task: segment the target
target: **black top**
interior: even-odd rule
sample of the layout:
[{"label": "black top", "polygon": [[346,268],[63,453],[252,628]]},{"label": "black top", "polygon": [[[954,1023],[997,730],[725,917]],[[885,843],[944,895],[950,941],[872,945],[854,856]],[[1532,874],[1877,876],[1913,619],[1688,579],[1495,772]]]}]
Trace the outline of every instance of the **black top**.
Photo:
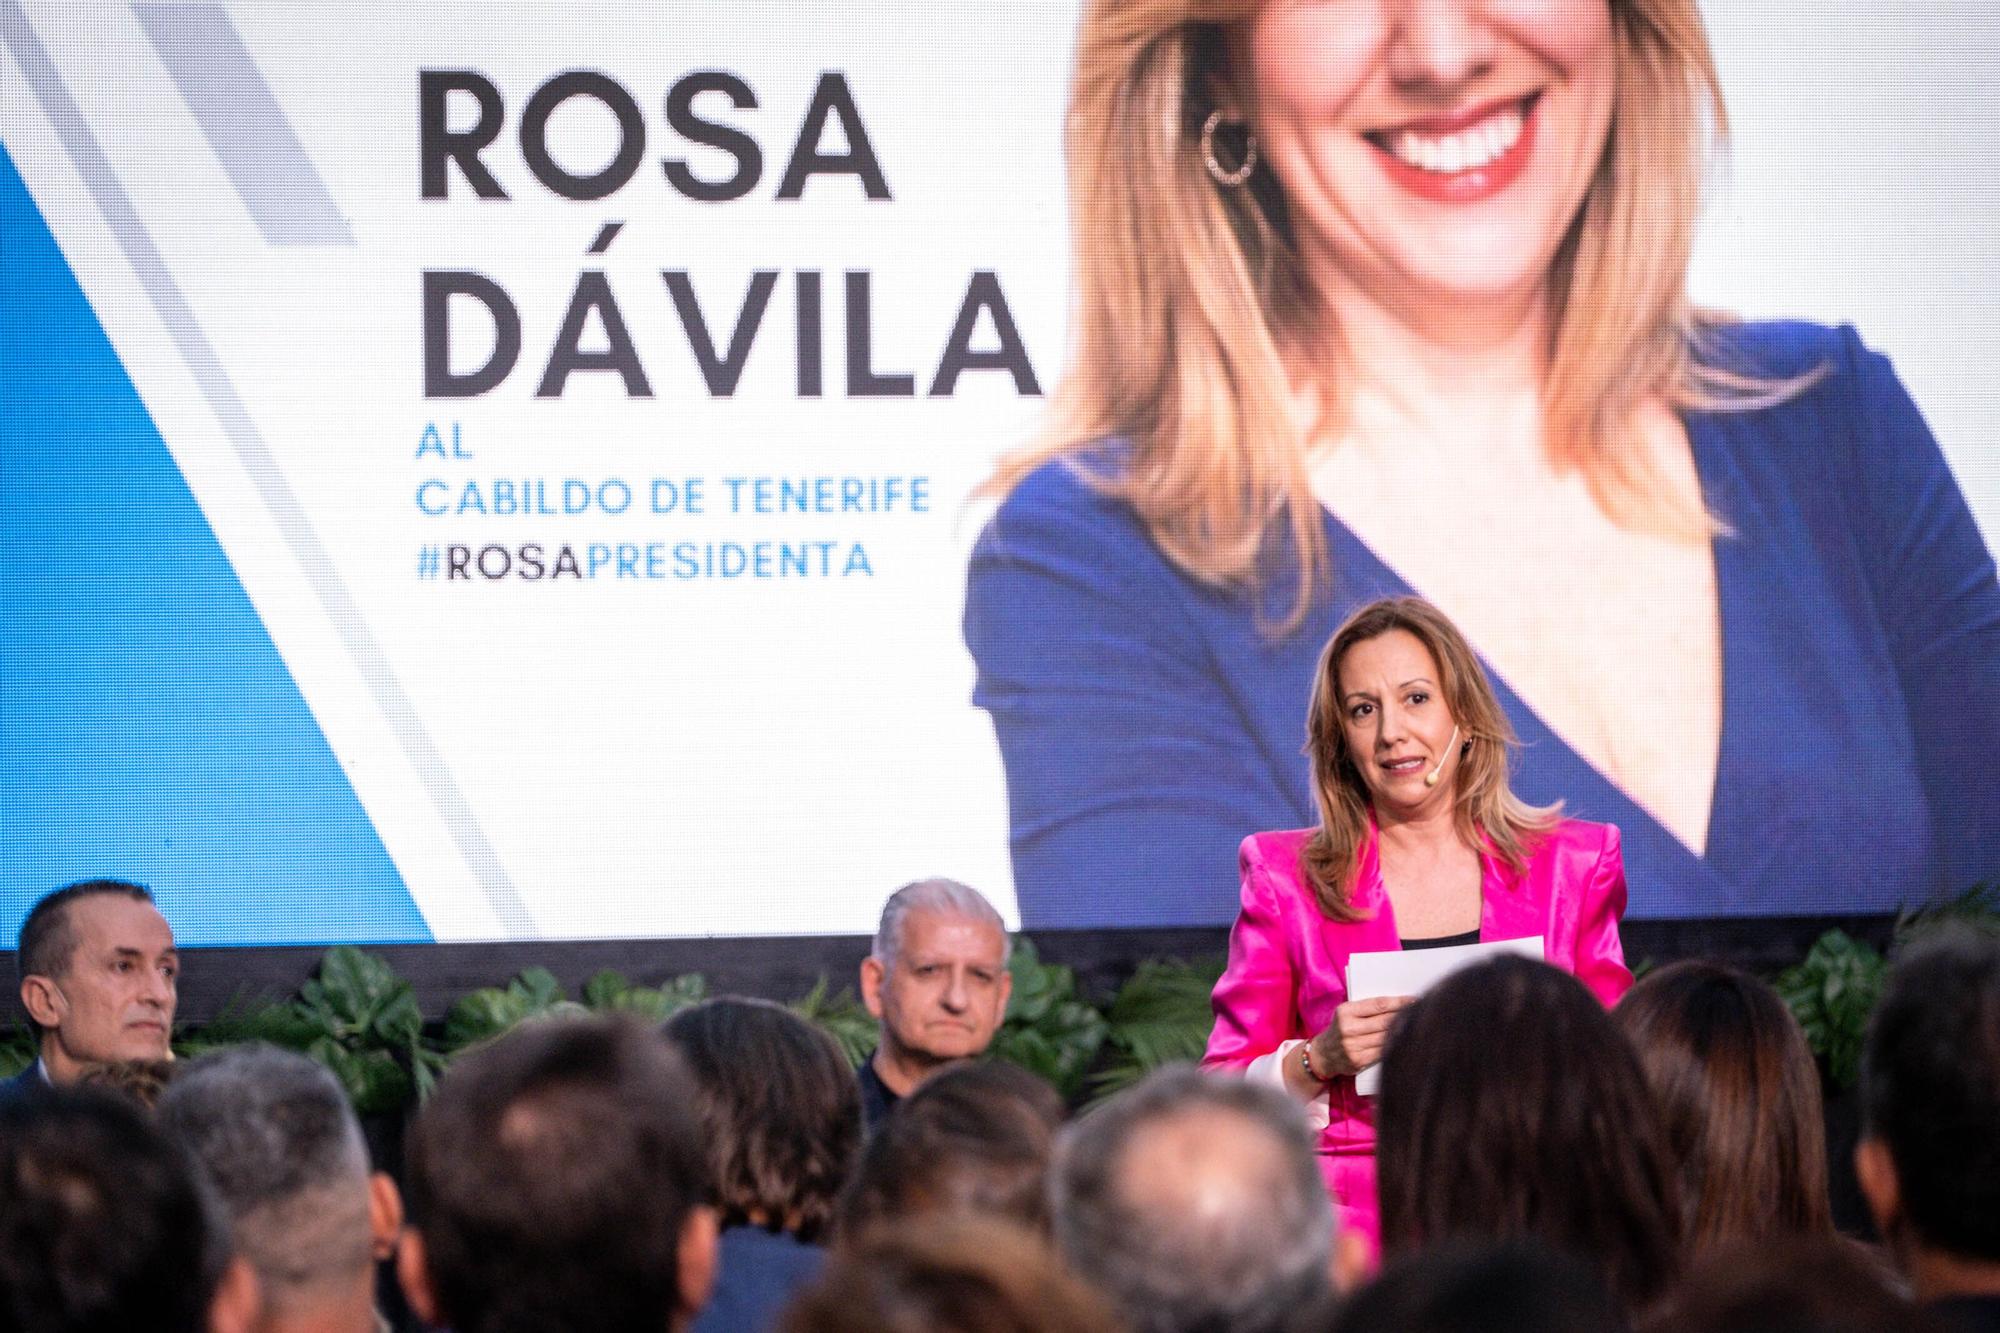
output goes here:
[{"label": "black top", "polygon": [[1405,938],[1400,940],[1401,946],[1405,950],[1460,946],[1478,943],[1481,937],[1479,928],[1473,929],[1456,935],[1415,939]]},{"label": "black top", "polygon": [[883,1082],[877,1073],[872,1054],[859,1068],[857,1075],[860,1091],[864,1137],[872,1137],[879,1129],[901,1098]]},{"label": "black top", "polygon": [[1947,1327],[1967,1333],[1989,1333],[2000,1330],[2000,1295],[1983,1296],[1962,1296],[1942,1299],[1931,1303],[1929,1308],[1943,1318]]}]

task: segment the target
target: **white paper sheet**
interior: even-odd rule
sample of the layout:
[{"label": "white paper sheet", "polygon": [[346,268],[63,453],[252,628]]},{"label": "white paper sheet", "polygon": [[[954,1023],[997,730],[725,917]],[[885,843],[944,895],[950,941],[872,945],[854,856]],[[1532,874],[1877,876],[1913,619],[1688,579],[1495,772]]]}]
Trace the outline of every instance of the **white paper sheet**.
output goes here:
[{"label": "white paper sheet", "polygon": [[[1392,951],[1359,952],[1351,955],[1348,972],[1348,995],[1350,999],[1420,995],[1455,971],[1507,953],[1540,960],[1544,959],[1544,942],[1540,935],[1500,941],[1481,941],[1473,944]],[[1380,1085],[1381,1067],[1379,1062],[1356,1075],[1356,1092],[1373,1097]]]}]

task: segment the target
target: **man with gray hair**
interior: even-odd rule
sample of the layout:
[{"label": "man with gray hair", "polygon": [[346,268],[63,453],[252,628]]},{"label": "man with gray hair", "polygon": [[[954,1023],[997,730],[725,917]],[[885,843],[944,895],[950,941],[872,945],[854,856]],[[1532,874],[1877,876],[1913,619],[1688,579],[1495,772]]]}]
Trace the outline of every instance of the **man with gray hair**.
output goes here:
[{"label": "man with gray hair", "polygon": [[871,1135],[898,1102],[938,1069],[983,1054],[1000,1026],[1011,990],[1010,941],[1000,913],[976,890],[950,879],[932,878],[906,885],[887,899],[870,955],[859,968],[862,1002],[881,1025],[877,1049],[859,1072],[865,1127]]},{"label": "man with gray hair", "polygon": [[1276,1090],[1175,1065],[1156,1072],[1068,1126],[1059,1141],[1050,1184],[1056,1241],[1071,1269],[1106,1293],[1135,1333],[1263,1333],[1324,1323],[1336,1293],[1358,1283],[1368,1261],[1365,1239],[1337,1231],[1303,1113]]},{"label": "man with gray hair", "polygon": [[326,1069],[306,1057],[257,1043],[201,1056],[178,1074],[156,1108],[160,1125],[189,1151],[212,1182],[229,1216],[235,1248],[255,1273],[259,1294],[257,1329],[264,1333],[298,1330],[373,1333],[381,1325],[374,1306],[375,1263],[393,1253],[402,1222],[401,1200],[389,1176],[372,1172],[358,1122],[340,1085]]}]

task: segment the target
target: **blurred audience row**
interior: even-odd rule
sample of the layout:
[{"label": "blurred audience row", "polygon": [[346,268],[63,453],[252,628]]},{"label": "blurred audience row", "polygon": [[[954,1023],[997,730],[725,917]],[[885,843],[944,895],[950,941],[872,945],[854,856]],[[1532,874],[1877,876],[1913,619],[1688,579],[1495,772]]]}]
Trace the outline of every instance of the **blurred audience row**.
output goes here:
[{"label": "blurred audience row", "polygon": [[1899,958],[1867,1039],[1857,1174],[1883,1245],[1840,1237],[1830,1219],[1819,1077],[1794,1019],[1765,984],[1726,967],[1684,962],[1650,973],[1608,1014],[1574,978],[1538,962],[1506,957],[1455,973],[1397,1018],[1376,1103],[1383,1251],[1337,1227],[1301,1108],[1276,1089],[1187,1067],[1166,1068],[1071,1120],[1055,1090],[1013,1065],[979,1061],[1007,1000],[1006,932],[972,889],[928,880],[892,897],[861,981],[883,1041],[858,1078],[829,1034],[778,1005],[722,998],[679,1012],[657,1031],[620,1021],[559,1019],[529,1024],[459,1058],[408,1129],[400,1187],[375,1168],[339,1083],[312,1059],[256,1045],[163,1064],[175,990],[171,933],[142,889],[98,881],[46,899],[21,935],[22,997],[42,1035],[39,1063],[0,1091],[0,1329],[380,1330],[377,1276],[388,1267],[418,1320],[462,1333],[550,1330],[1129,1330],[1133,1333],[1522,1330],[2000,1330],[2000,938],[1968,928],[1935,931]]}]

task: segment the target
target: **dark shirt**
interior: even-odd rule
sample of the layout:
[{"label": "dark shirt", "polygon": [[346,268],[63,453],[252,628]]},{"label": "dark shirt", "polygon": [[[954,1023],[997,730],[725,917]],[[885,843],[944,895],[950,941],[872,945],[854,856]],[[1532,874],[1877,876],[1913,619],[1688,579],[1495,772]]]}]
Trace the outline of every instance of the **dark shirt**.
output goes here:
[{"label": "dark shirt", "polygon": [[761,1333],[778,1325],[779,1317],[795,1292],[817,1276],[826,1258],[820,1247],[805,1244],[789,1233],[772,1233],[756,1226],[740,1225],[725,1229],[720,1235],[717,1278],[710,1299],[692,1326],[692,1333]]},{"label": "dark shirt", "polygon": [[1945,1327],[1961,1333],[2000,1333],[2000,1295],[1964,1296],[1943,1299],[1930,1303],[1928,1309],[1939,1315]]},{"label": "dark shirt", "polygon": [[864,1136],[872,1138],[902,1098],[883,1082],[875,1068],[873,1055],[862,1064],[857,1074],[861,1096]]}]

